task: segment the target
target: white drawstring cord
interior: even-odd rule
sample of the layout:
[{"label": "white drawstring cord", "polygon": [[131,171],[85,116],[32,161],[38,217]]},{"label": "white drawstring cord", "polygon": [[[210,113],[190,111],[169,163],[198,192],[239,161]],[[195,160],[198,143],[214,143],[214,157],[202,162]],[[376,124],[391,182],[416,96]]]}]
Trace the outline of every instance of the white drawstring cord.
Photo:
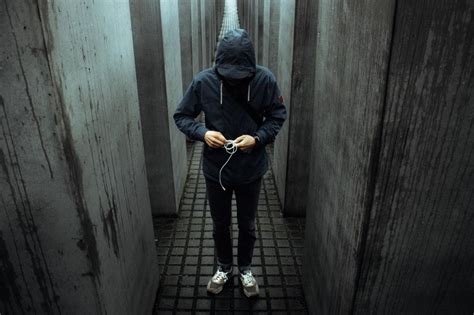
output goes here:
[{"label": "white drawstring cord", "polygon": [[223,103],[223,95],[222,91],[223,87],[223,83],[221,79],[220,84],[220,105],[224,104]]},{"label": "white drawstring cord", "polygon": [[[224,191],[226,190],[222,183],[222,181],[221,177],[222,171],[227,164],[235,153],[237,152],[238,148],[235,143],[234,140],[227,140],[225,144],[224,143],[224,148],[228,154],[230,154],[229,158],[227,160],[221,168],[219,172],[219,182],[221,186]],[[223,83],[221,79],[220,84],[220,103],[222,106],[223,100],[223,95],[222,91],[223,87]],[[247,99],[248,103],[250,100],[250,84],[248,86]]]},{"label": "white drawstring cord", "polygon": [[228,154],[230,154],[229,158],[227,160],[221,168],[219,172],[219,182],[221,186],[224,191],[226,190],[222,183],[221,176],[222,171],[227,164],[230,160],[232,158],[233,154],[237,152],[238,148],[234,141],[235,140],[227,140],[225,144],[224,143],[224,148]]}]

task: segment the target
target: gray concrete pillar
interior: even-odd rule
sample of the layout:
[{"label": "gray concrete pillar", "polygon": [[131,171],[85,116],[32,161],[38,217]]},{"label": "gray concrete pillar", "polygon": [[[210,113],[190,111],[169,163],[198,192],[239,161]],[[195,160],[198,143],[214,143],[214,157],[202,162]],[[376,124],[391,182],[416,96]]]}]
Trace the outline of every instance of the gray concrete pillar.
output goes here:
[{"label": "gray concrete pillar", "polygon": [[252,31],[252,23],[253,19],[252,12],[252,7],[253,1],[251,0],[245,0],[244,5],[245,8],[244,13],[244,18],[246,21],[246,29],[250,37],[251,35],[252,37],[251,29]]},{"label": "gray concrete pillar", "polygon": [[225,1],[216,1],[216,15],[217,34],[218,36],[219,32],[220,26],[222,25],[224,13]]},{"label": "gray concrete pillar", "polygon": [[259,4],[260,0],[252,0],[252,11],[251,15],[252,21],[251,31],[250,35],[252,40],[255,52],[255,55],[257,63],[259,63],[259,58],[258,60],[259,54]]},{"label": "gray concrete pillar", "polygon": [[215,51],[217,39],[217,20],[216,9],[216,5],[215,1],[209,1],[209,5],[208,12],[210,16],[210,20],[209,31],[210,35],[209,44],[210,62],[209,66],[211,67],[214,63],[215,57]]},{"label": "gray concrete pillar", "polygon": [[211,35],[209,43],[210,47],[210,58],[211,60],[210,65],[212,65],[214,61],[215,49],[214,51],[216,40],[216,27],[217,29],[216,21],[217,23],[216,16],[216,10],[215,3],[214,1],[210,1],[210,7],[208,12],[210,13],[210,29],[209,31]]},{"label": "gray concrete pillar", "polygon": [[248,32],[250,36],[251,22],[251,2],[252,4],[251,0],[244,0],[244,16],[246,28],[245,28]]},{"label": "gray concrete pillar", "polygon": [[246,23],[247,27],[246,29],[248,32],[250,37],[251,33],[252,25],[253,18],[252,20],[252,8],[253,0],[247,0],[245,4],[246,6],[245,14],[246,18]]},{"label": "gray concrete pillar", "polygon": [[136,82],[129,8],[127,2],[111,4],[98,1],[71,1],[36,2],[17,0],[0,3],[0,69],[0,207],[0,314],[40,313],[45,314],[146,314],[152,311],[159,277],[151,218]]},{"label": "gray concrete pillar", "polygon": [[202,58],[202,49],[201,28],[201,24],[200,5],[199,0],[191,0],[191,21],[192,29],[191,27],[192,38],[191,36],[192,42],[192,52],[191,56],[192,58],[193,76],[197,74],[202,68],[201,64]]},{"label": "gray concrete pillar", "polygon": [[205,11],[206,17],[205,15],[206,25],[206,37],[207,55],[208,53],[207,59],[207,63],[208,63],[207,67],[209,67],[212,62],[211,57],[213,52],[212,51],[211,45],[212,37],[212,19],[213,21],[212,14],[212,0],[206,0],[206,7]]},{"label": "gray concrete pillar", "polygon": [[258,31],[257,35],[258,41],[258,51],[256,56],[257,58],[258,64],[262,64],[263,56],[263,38],[264,18],[264,0],[258,0]]},{"label": "gray concrete pillar", "polygon": [[181,58],[181,50],[180,43],[177,39],[180,33],[178,24],[179,18],[178,1],[161,0],[160,3],[162,28],[163,34],[163,51],[167,101],[169,137],[171,152],[172,167],[174,182],[174,193],[176,209],[178,209],[180,200],[184,189],[185,180],[187,175],[187,163],[185,141],[185,137],[176,127],[174,123],[173,115],[183,95],[182,83]]},{"label": "gray concrete pillar", "polygon": [[[281,93],[284,99],[284,103],[287,109],[288,114],[288,121],[291,119],[292,99],[291,100],[293,61],[294,23],[295,17],[295,1],[282,1],[280,5],[280,20],[278,54],[279,59],[277,75]],[[275,178],[275,182],[281,202],[285,205],[285,198],[288,152],[289,130],[289,123],[285,123],[279,133],[274,145],[274,152],[273,169]]]},{"label": "gray concrete pillar", "polygon": [[272,0],[270,8],[270,15],[269,38],[269,49],[268,64],[269,68],[274,74],[278,79],[278,52],[279,42],[280,20],[280,0]]},{"label": "gray concrete pillar", "polygon": [[305,216],[307,200],[307,189],[300,189],[308,186],[308,163],[311,159],[311,150],[307,150],[312,140],[313,113],[314,103],[314,86],[317,32],[318,2],[310,0],[298,0],[296,4],[296,10],[294,36],[294,44],[291,95],[291,104],[288,125],[290,131],[288,137],[287,173],[285,195],[283,209],[284,215]]},{"label": "gray concrete pillar", "polygon": [[246,28],[246,22],[244,12],[244,7],[245,9],[244,2],[246,0],[237,0],[237,2],[238,14],[240,23],[240,27],[244,29]]},{"label": "gray concrete pillar", "polygon": [[401,314],[470,313],[474,309],[473,234],[474,159],[473,60],[474,40],[472,30],[474,8],[471,1],[454,1],[440,3],[366,0],[355,3],[335,0],[320,2],[317,47],[313,144],[313,154],[311,166],[303,280],[310,313]]},{"label": "gray concrete pillar", "polygon": [[[319,1],[319,15],[315,77],[315,100],[313,133],[306,221],[308,228],[305,235],[304,280],[305,293],[309,307],[313,313],[351,313],[359,262],[358,251],[360,246],[366,208],[369,207],[367,189],[372,176],[370,162],[380,122],[385,93],[386,75],[394,10],[393,0],[366,0],[348,8],[337,6],[338,0],[330,2]],[[351,62],[340,63],[343,59]],[[359,31],[363,25],[365,32]]]},{"label": "gray concrete pillar", "polygon": [[261,41],[262,39],[262,60],[261,62],[263,66],[268,67],[269,67],[269,54],[270,42],[269,38],[270,34],[270,8],[272,4],[272,0],[264,0],[263,19],[263,25],[262,36]]},{"label": "gray concrete pillar", "polygon": [[207,68],[209,64],[208,55],[208,46],[207,44],[209,35],[207,31],[206,22],[206,2],[209,0],[200,0],[200,7],[201,29],[201,33],[202,47],[201,45],[202,51],[202,55],[201,53],[202,61],[202,65],[201,65],[203,69]]},{"label": "gray concrete pillar", "polygon": [[178,6],[177,2],[170,1],[163,4],[159,2],[150,0],[132,0],[130,4],[132,16],[138,88],[140,101],[140,108],[143,130],[149,187],[149,191],[153,214],[170,214],[177,213],[186,178],[187,168],[186,151],[184,137],[175,127],[172,115],[182,96],[182,77],[180,48],[179,33]]},{"label": "gray concrete pillar", "polygon": [[186,90],[193,77],[193,62],[192,37],[193,33],[191,17],[191,11],[192,1],[178,1],[179,7],[179,21],[180,39],[181,65],[182,75],[183,91]]}]

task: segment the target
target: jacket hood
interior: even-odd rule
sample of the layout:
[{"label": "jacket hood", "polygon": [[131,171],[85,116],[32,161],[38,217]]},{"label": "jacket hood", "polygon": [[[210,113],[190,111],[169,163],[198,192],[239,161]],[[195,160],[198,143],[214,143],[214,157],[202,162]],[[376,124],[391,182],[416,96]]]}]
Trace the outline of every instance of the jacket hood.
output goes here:
[{"label": "jacket hood", "polygon": [[242,29],[233,29],[226,33],[220,42],[217,49],[215,67],[219,75],[227,79],[233,79],[238,80],[254,76],[256,69],[255,53],[253,45],[246,31]]}]

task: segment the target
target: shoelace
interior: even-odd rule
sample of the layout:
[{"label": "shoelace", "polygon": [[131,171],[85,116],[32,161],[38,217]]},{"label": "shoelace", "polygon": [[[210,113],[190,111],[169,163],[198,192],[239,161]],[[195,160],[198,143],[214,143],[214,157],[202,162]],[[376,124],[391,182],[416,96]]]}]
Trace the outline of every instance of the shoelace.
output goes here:
[{"label": "shoelace", "polygon": [[214,276],[213,278],[215,281],[219,281],[222,280],[227,281],[228,277],[227,278],[227,273],[223,271],[219,270],[218,270]]},{"label": "shoelace", "polygon": [[244,274],[242,274],[243,281],[244,285],[253,285],[254,283],[254,278],[251,272],[250,271]]}]

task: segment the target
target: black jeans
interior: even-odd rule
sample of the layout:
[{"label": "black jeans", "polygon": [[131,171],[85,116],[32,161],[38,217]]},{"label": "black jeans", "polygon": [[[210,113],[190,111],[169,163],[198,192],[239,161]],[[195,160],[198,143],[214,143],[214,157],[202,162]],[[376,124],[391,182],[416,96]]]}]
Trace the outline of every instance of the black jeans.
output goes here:
[{"label": "black jeans", "polygon": [[215,246],[217,253],[217,263],[225,270],[229,270],[233,263],[233,250],[230,227],[231,225],[231,204],[233,191],[235,191],[237,210],[237,217],[239,233],[238,240],[238,262],[239,270],[243,271],[250,268],[252,260],[254,246],[256,239],[256,230],[255,220],[261,184],[261,178],[249,184],[231,186],[225,185],[226,190],[224,191],[218,182],[206,179],[207,192],[213,223],[213,235]]}]

